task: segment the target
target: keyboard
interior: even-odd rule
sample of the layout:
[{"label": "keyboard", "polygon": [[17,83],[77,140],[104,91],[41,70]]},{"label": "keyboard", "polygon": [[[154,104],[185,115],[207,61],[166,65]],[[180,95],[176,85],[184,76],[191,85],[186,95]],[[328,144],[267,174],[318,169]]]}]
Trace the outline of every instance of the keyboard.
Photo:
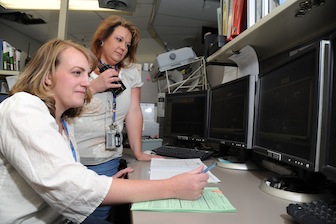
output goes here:
[{"label": "keyboard", "polygon": [[211,155],[215,152],[205,150],[201,150],[193,148],[187,148],[175,146],[171,146],[165,145],[167,146],[162,146],[158,148],[151,150],[154,152],[158,155],[171,157],[183,159],[198,158],[202,159],[200,160],[205,160],[211,157]]},{"label": "keyboard", "polygon": [[314,201],[307,203],[294,203],[287,206],[287,213],[295,219],[298,223],[303,224],[335,224],[336,222],[336,201],[317,200],[319,201]]}]

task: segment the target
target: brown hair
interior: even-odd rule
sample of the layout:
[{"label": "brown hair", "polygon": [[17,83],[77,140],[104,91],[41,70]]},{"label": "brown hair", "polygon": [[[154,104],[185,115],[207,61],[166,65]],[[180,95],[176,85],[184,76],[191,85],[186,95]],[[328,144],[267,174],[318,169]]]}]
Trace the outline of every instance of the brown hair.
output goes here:
[{"label": "brown hair", "polygon": [[[92,70],[97,67],[98,62],[96,57],[92,52],[81,45],[68,40],[52,39],[40,47],[38,50],[19,76],[16,83],[10,91],[9,95],[12,95],[18,92],[25,92],[29,93],[38,97],[45,103],[49,110],[52,116],[55,116],[55,100],[53,96],[52,92],[50,88],[45,82],[46,77],[50,74],[55,74],[56,67],[60,64],[60,56],[63,51],[68,48],[72,47],[76,49],[82,53],[87,59],[90,65]],[[82,107],[78,108],[71,108],[63,113],[62,117],[75,117],[79,115],[82,110]],[[90,102],[92,96],[88,88],[85,100],[86,103]]]},{"label": "brown hair", "polygon": [[124,60],[128,58],[128,62],[133,63],[135,62],[135,56],[140,38],[140,32],[138,28],[131,22],[127,21],[123,18],[118,16],[110,16],[102,21],[100,25],[98,27],[93,37],[91,44],[91,49],[94,54],[99,58],[101,57],[101,42],[107,39],[114,31],[116,27],[120,26],[124,27],[130,31],[132,35],[131,45],[128,49],[128,51],[125,57],[120,63],[119,61],[119,67],[125,67],[125,65]]}]

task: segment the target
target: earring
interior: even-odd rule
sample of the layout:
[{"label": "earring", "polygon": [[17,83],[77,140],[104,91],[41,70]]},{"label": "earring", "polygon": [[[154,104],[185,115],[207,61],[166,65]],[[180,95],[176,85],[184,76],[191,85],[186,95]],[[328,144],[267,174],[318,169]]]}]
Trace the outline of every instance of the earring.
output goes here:
[{"label": "earring", "polygon": [[105,45],[104,44],[104,43],[101,39],[99,42],[100,47],[101,46]]}]

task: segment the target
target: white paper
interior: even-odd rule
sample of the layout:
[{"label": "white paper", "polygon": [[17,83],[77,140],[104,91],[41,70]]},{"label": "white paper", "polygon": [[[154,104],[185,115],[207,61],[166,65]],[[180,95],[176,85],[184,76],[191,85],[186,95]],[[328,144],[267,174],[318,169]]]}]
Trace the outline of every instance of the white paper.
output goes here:
[{"label": "white paper", "polygon": [[229,66],[224,66],[224,74],[223,78],[222,83],[224,83],[234,80],[238,78],[238,69],[237,67]]},{"label": "white paper", "polygon": [[238,65],[239,71],[239,77],[242,77],[248,75],[258,75],[259,73],[259,64],[257,55],[255,51],[251,46],[248,45],[243,48],[242,48],[238,54],[235,54],[228,58],[233,61]]},{"label": "white paper", "polygon": [[[206,168],[207,166],[199,159],[170,159],[154,158],[151,160],[150,171],[150,179],[153,180],[164,179],[169,178],[176,175],[193,170],[202,165]],[[208,183],[219,183],[220,181],[218,178],[209,171],[207,173],[209,176]]]}]

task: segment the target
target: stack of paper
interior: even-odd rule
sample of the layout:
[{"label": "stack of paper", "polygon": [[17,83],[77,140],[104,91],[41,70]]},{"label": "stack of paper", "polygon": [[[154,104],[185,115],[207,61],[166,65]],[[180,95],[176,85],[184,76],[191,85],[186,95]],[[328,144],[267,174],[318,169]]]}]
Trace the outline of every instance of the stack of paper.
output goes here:
[{"label": "stack of paper", "polygon": [[[179,174],[193,170],[203,165],[205,169],[207,166],[199,159],[170,159],[154,158],[151,160],[150,169],[150,179],[153,180],[164,179],[169,178],[178,174]],[[208,182],[211,183],[219,183],[220,181],[218,178],[209,171],[207,173],[209,176]]]}]

